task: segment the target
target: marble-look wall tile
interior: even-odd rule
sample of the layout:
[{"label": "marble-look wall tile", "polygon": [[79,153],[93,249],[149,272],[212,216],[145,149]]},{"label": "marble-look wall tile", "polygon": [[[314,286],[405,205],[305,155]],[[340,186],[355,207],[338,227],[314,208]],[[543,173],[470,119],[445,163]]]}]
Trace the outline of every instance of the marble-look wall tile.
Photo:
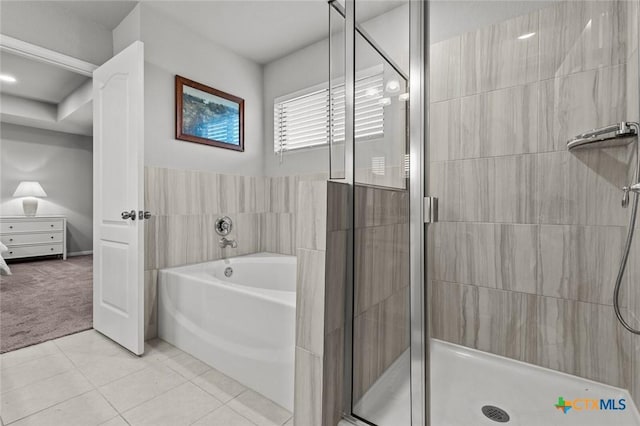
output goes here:
[{"label": "marble-look wall tile", "polygon": [[301,180],[301,176],[283,176],[268,178],[269,194],[267,203],[268,211],[278,213],[295,213],[298,207],[297,201],[298,193],[298,184]]},{"label": "marble-look wall tile", "polygon": [[144,327],[145,341],[157,337],[158,330],[157,313],[157,270],[149,270],[144,272]]},{"label": "marble-look wall tile", "polygon": [[294,406],[294,423],[299,425],[318,426],[322,426],[323,390],[323,358],[300,347],[296,347],[295,352],[295,361]]},{"label": "marble-look wall tile", "polygon": [[298,207],[296,221],[296,229],[297,247],[318,250],[324,250],[326,243],[327,209],[327,182],[319,181],[300,181],[298,187]]},{"label": "marble-look wall tile", "polygon": [[[461,120],[461,103],[460,99],[454,99],[452,100],[439,102],[430,104],[429,111],[430,116],[429,125],[429,145],[430,161],[440,161],[458,158],[465,158],[462,154],[463,150],[461,143],[461,128],[468,119],[473,119],[473,117],[465,117],[465,121]],[[467,158],[478,157],[480,153],[473,154],[470,149],[466,149],[467,154]]]},{"label": "marble-look wall tile", "polygon": [[261,250],[272,253],[295,255],[296,247],[296,223],[295,214],[291,213],[264,213],[262,216],[261,235],[262,237]]},{"label": "marble-look wall tile", "polygon": [[409,285],[409,228],[408,223],[356,229],[354,240],[354,310],[357,315],[370,307],[389,297],[395,292]]},{"label": "marble-look wall tile", "polygon": [[463,284],[432,281],[432,312],[431,316],[433,337],[485,351],[527,362],[535,362],[538,329],[536,305],[537,296],[509,291],[503,291]]},{"label": "marble-look wall tile", "polygon": [[322,356],[323,352],[324,334],[325,280],[325,252],[298,248],[297,253],[297,280],[296,303],[296,345],[318,356]]},{"label": "marble-look wall tile", "polygon": [[601,304],[612,305],[613,288],[621,257],[626,234],[625,227],[609,227],[540,225],[540,258],[541,294],[561,298]]},{"label": "marble-look wall tile", "polygon": [[349,186],[345,184],[336,182],[327,182],[327,211],[328,215],[327,220],[327,231],[332,231],[345,230],[351,228],[350,210],[348,204]]},{"label": "marble-look wall tile", "polygon": [[385,371],[409,346],[409,288],[406,287],[378,304],[373,306],[354,318],[353,353],[353,391],[355,400],[359,399]]},{"label": "marble-look wall tile", "polygon": [[459,161],[447,161],[443,162],[433,162],[429,164],[429,178],[428,182],[429,194],[438,198],[438,215],[440,221],[460,221],[462,216],[461,205],[461,187],[460,176],[463,162]]},{"label": "marble-look wall tile", "polygon": [[407,223],[409,219],[409,196],[406,190],[393,189],[373,187],[364,185],[356,184],[354,188],[354,216],[355,228],[380,226],[401,223]]},{"label": "marble-look wall tile", "polygon": [[462,96],[503,88],[530,83],[537,80],[539,60],[538,51],[538,41],[535,36],[524,40],[518,39],[519,35],[538,32],[538,12],[528,14],[507,20],[463,35],[461,43],[461,71]]},{"label": "marble-look wall tile", "polygon": [[157,265],[158,269],[182,265],[186,264],[186,251],[187,219],[187,215],[173,215],[171,216],[159,216],[156,218],[157,226]]},{"label": "marble-look wall tile", "polygon": [[540,151],[564,151],[568,140],[591,129],[611,124],[617,122],[630,120],[627,110],[626,65],[603,68],[571,75],[566,77],[548,80],[541,82],[539,112],[540,116],[539,145]]},{"label": "marble-look wall tile", "polygon": [[[439,219],[444,221],[492,222],[509,223],[536,223],[536,166],[535,155],[520,155],[447,162],[442,166],[436,162],[432,164],[433,185],[436,191],[431,194],[443,199]],[[455,200],[456,194],[460,199]]]},{"label": "marble-look wall tile", "polygon": [[151,270],[157,268],[157,216],[152,216],[144,222],[144,236],[145,240],[144,253],[144,270]]},{"label": "marble-look wall tile", "polygon": [[540,223],[549,224],[599,225],[626,226],[628,222],[628,211],[620,207],[622,193],[620,189],[631,181],[630,177],[631,151],[623,148],[614,148],[607,150],[584,150],[573,152],[565,152],[544,153],[537,156],[538,177],[536,186],[541,190],[538,205]]},{"label": "marble-look wall tile", "polygon": [[344,328],[339,328],[326,335],[325,340],[325,348],[323,360],[323,377],[324,383],[323,387],[322,400],[323,426],[336,426],[342,416],[344,380]]},{"label": "marble-look wall tile", "polygon": [[568,1],[558,2],[555,6],[540,9],[540,78],[545,79],[617,64],[624,63],[635,45],[632,38],[633,30],[630,26],[634,20],[628,20],[628,15],[631,11],[631,1],[615,0],[611,1]]},{"label": "marble-look wall tile", "polygon": [[629,388],[631,383],[630,369],[631,355],[631,334],[625,331],[618,323],[611,306],[571,301],[548,297],[538,297],[538,315],[540,323],[540,341],[538,347],[537,363],[543,366],[623,388]]},{"label": "marble-look wall tile", "polygon": [[461,56],[461,37],[457,37],[430,45],[430,98],[431,102],[435,102],[455,98],[460,96]]},{"label": "marble-look wall tile", "polygon": [[[456,148],[456,140],[460,140],[456,150],[450,151],[449,159],[455,159],[497,156],[530,153],[535,152],[537,148],[538,116],[538,90],[539,84],[534,84],[512,87],[461,98],[461,120],[451,126],[460,128],[460,135],[448,141]],[[446,123],[434,124],[438,126]]]},{"label": "marble-look wall tile", "polygon": [[[231,257],[255,253],[261,250],[261,229],[262,214],[256,213],[239,213],[235,214],[224,214],[231,217],[234,222],[234,230],[226,237],[237,241],[237,248],[227,247],[221,250],[222,257]],[[213,230],[209,235],[214,244],[217,245],[220,238]],[[213,217],[211,223],[215,221]]]},{"label": "marble-look wall tile", "polygon": [[145,167],[145,188],[144,193],[145,209],[149,211],[154,215],[164,215],[168,214],[167,197],[167,169],[163,168]]},{"label": "marble-look wall tile", "polygon": [[325,335],[334,331],[344,325],[345,301],[347,258],[347,245],[348,231],[332,231],[327,233],[327,241],[325,273],[325,303],[324,316],[325,320],[324,329]]},{"label": "marble-look wall tile", "polygon": [[431,268],[433,280],[470,284],[535,294],[538,286],[538,225],[517,225],[493,224],[438,222],[432,225],[433,260]]}]

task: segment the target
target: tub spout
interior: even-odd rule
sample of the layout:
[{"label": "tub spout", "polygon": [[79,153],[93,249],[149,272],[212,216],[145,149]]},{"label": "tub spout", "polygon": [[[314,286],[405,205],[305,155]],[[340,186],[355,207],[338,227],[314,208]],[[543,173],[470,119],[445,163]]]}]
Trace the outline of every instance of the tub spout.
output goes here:
[{"label": "tub spout", "polygon": [[225,238],[227,237],[222,237],[219,241],[219,245],[221,248],[225,248],[229,246],[230,246],[233,248],[237,248],[237,241],[235,240]]}]

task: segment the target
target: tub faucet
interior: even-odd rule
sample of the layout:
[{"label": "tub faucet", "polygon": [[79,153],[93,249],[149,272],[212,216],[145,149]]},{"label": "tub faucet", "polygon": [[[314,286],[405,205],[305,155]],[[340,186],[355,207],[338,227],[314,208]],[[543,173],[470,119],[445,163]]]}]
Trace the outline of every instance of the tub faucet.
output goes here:
[{"label": "tub faucet", "polygon": [[227,237],[222,237],[219,241],[219,245],[221,248],[225,248],[229,246],[230,246],[233,248],[237,248],[237,241],[235,240],[225,238]]}]

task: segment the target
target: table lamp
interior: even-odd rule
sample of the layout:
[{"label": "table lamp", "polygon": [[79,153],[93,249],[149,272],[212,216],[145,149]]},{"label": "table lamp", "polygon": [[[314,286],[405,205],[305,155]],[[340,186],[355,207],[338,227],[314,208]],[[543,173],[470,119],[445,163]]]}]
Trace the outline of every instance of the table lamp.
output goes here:
[{"label": "table lamp", "polygon": [[38,199],[35,197],[47,197],[46,193],[38,181],[21,181],[19,184],[12,197],[23,197],[23,211],[26,216],[35,216],[37,211],[38,203]]}]

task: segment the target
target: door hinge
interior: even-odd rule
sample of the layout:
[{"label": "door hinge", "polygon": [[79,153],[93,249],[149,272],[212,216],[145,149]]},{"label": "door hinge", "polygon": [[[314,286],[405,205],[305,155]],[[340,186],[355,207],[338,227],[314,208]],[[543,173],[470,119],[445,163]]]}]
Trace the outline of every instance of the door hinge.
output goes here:
[{"label": "door hinge", "polygon": [[424,223],[433,223],[438,221],[438,201],[437,197],[424,197]]}]

